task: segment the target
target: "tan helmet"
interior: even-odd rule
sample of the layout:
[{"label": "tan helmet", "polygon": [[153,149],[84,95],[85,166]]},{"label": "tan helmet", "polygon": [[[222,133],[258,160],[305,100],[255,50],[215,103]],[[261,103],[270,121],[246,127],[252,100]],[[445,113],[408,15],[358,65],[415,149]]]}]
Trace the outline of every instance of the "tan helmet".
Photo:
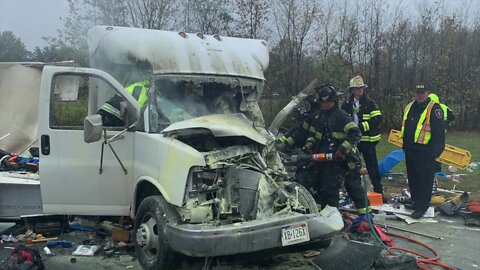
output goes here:
[{"label": "tan helmet", "polygon": [[368,87],[364,82],[363,78],[361,76],[357,75],[350,80],[349,85],[349,89],[351,88],[364,87],[364,88]]}]

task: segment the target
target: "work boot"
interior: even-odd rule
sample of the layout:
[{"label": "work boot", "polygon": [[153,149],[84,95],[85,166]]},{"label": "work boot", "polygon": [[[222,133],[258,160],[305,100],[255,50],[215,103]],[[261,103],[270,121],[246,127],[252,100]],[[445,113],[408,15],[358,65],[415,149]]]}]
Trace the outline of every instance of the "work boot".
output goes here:
[{"label": "work boot", "polygon": [[414,210],[411,216],[414,219],[418,219],[422,218],[425,213],[425,211],[418,210]]},{"label": "work boot", "polygon": [[406,204],[404,205],[405,209],[411,210],[415,210],[415,206],[412,202],[411,204]]},{"label": "work boot", "polygon": [[389,199],[383,194],[382,195],[383,203],[385,204],[389,203]]}]

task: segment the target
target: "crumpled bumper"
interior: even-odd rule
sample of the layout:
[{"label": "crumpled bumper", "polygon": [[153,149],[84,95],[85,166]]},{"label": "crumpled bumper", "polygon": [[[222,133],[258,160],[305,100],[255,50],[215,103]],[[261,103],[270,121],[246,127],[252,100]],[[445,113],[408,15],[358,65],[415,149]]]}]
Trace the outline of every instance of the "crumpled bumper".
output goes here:
[{"label": "crumpled bumper", "polygon": [[176,251],[190,256],[201,257],[206,257],[230,255],[251,252],[268,249],[282,247],[281,234],[283,226],[284,227],[304,222],[308,224],[310,239],[312,241],[330,238],[334,234],[339,232],[343,227],[343,221],[339,211],[335,208],[326,206],[320,213],[310,214],[305,214],[293,213],[256,220],[225,225],[217,226],[201,224],[194,224],[168,225],[166,234],[170,246]]}]

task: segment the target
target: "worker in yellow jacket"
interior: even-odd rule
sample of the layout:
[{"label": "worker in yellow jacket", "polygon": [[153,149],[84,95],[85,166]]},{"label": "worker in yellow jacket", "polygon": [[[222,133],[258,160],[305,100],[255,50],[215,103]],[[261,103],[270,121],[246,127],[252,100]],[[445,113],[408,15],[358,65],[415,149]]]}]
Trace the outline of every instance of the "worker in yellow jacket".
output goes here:
[{"label": "worker in yellow jacket", "polygon": [[[114,95],[111,99],[104,103],[97,113],[101,115],[103,124],[105,126],[111,126],[115,127],[120,126],[124,126],[125,124],[122,106],[121,105],[123,98],[118,95]],[[125,90],[137,100],[141,109],[145,106],[148,99],[148,95],[149,81],[144,81],[136,82],[126,87]]]}]

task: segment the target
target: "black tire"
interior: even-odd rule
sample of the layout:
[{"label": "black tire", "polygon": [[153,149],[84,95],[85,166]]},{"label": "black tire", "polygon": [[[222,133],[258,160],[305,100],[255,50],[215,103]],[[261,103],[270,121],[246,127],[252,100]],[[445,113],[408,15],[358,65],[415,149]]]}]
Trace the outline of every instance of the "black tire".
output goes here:
[{"label": "black tire", "polygon": [[308,214],[309,213],[318,213],[319,211],[318,207],[315,200],[311,194],[305,187],[298,183],[294,182],[282,182],[281,184],[283,185],[285,190],[290,194],[296,196],[296,189],[298,189],[298,200],[300,204],[306,208]]},{"label": "black tire", "polygon": [[160,269],[173,269],[177,254],[171,248],[166,237],[166,224],[171,223],[178,223],[180,219],[178,214],[172,206],[160,195],[148,197],[142,201],[137,212],[135,222],[135,246],[137,257],[143,269],[149,270]]},{"label": "black tire", "polygon": [[[318,213],[319,211],[318,206],[315,200],[309,191],[299,183],[286,181],[288,182],[282,182],[280,183],[289,194],[296,195],[295,187],[298,187],[298,199],[300,204],[306,208],[308,213]],[[308,247],[312,249],[322,248],[326,248],[331,245],[332,239],[330,238],[325,238],[321,239],[317,239],[310,242],[302,245],[302,247]]]}]

